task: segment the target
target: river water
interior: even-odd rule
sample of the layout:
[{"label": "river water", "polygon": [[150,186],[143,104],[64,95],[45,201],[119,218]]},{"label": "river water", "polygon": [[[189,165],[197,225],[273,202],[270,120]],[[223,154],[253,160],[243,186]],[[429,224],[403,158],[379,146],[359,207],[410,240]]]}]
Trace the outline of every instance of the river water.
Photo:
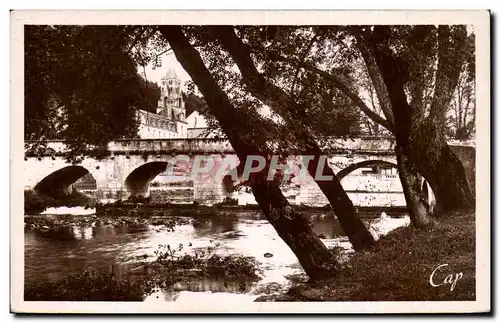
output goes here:
[{"label": "river water", "polygon": [[[190,223],[176,226],[173,231],[150,225],[140,230],[129,227],[92,226],[92,213],[85,209],[84,214],[72,216],[89,218],[88,224],[73,226],[63,240],[43,236],[31,231],[25,232],[25,282],[42,279],[57,279],[70,272],[79,272],[89,267],[99,270],[111,270],[112,264],[116,275],[128,276],[141,262],[153,260],[160,244],[175,247],[183,243],[185,253],[191,253],[218,244],[215,252],[221,255],[240,255],[254,257],[259,263],[261,280],[250,285],[206,279],[176,284],[167,290],[163,290],[147,297],[146,302],[166,301],[187,302],[200,301],[208,295],[213,302],[214,297],[223,299],[229,297],[252,301],[262,295],[286,291],[294,281],[303,281],[307,278],[293,253],[277,234],[273,227],[268,223],[258,211],[234,211],[233,216],[190,219],[186,218]],[[340,246],[347,254],[352,251],[351,245],[343,233],[339,225],[329,212],[316,212],[310,212],[314,230],[327,247]],[[408,217],[390,217],[383,215],[363,219],[376,238],[395,228],[409,223]],[[60,217],[65,215],[55,214],[46,216]],[[63,213],[54,209],[53,213]]]}]

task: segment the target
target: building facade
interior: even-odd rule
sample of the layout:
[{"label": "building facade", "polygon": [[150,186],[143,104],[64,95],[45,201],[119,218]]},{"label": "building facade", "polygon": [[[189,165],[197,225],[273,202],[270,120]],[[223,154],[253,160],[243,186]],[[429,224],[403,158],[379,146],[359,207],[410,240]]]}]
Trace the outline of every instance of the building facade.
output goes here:
[{"label": "building facade", "polygon": [[173,69],[168,69],[161,81],[161,94],[156,113],[149,112],[144,110],[137,110],[137,116],[139,123],[139,129],[138,134],[141,139],[158,139],[181,138],[187,138],[187,129],[185,105],[182,94],[181,86],[181,82]]},{"label": "building facade", "polygon": [[181,121],[185,121],[186,113],[185,109],[185,105],[182,94],[181,87],[181,81],[173,69],[168,69],[165,75],[161,80],[161,96],[158,102],[157,114],[164,116],[170,120]]},{"label": "building facade", "polygon": [[197,111],[193,111],[186,119],[187,127],[187,138],[192,138],[211,137],[210,135],[206,136],[209,129],[209,126],[205,117]]},{"label": "building facade", "polygon": [[181,121],[175,121],[168,118],[162,115],[157,114],[153,113],[143,110],[137,110],[137,116],[139,123],[139,127],[138,134],[141,139],[159,139],[182,138],[187,138],[187,126],[185,122]]}]

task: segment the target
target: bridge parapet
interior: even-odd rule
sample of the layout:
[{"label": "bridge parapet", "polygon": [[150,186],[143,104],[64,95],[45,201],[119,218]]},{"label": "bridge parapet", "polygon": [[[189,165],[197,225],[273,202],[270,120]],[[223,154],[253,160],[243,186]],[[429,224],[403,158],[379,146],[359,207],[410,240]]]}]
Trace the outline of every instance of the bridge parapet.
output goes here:
[{"label": "bridge parapet", "polygon": [[[209,153],[235,153],[228,140],[202,139],[133,139],[131,140],[119,140],[111,142],[107,145],[108,151],[113,154],[124,154],[139,155],[145,153],[150,153],[166,152],[179,154],[186,153],[202,154]],[[48,141],[45,149],[38,150],[36,156],[49,156],[55,154],[57,155],[66,153],[67,147],[63,141]]]},{"label": "bridge parapet", "polygon": [[[162,152],[181,154],[235,153],[229,141],[223,139],[203,138],[187,138],[185,139],[139,139],[117,140],[109,143],[107,147],[110,153],[117,154],[141,154],[148,153],[152,154]],[[331,138],[322,144],[325,153],[359,153],[364,154],[368,153],[375,154],[394,154],[395,139],[391,137],[360,137],[358,138]],[[66,145],[61,141],[47,141],[47,149],[36,154],[40,156],[49,156],[55,154],[63,154],[66,150]],[[464,146],[459,145],[455,142],[449,142],[453,146]]]},{"label": "bridge parapet", "polygon": [[355,152],[366,153],[387,153],[394,154],[395,140],[391,137],[375,137],[371,136],[369,137],[347,138],[330,138],[325,141],[322,146],[325,152],[337,153],[340,152],[350,152],[357,153]]},{"label": "bridge parapet", "polygon": [[[208,138],[204,139],[196,138],[191,138],[187,139],[141,139],[117,140],[109,143],[107,147],[109,151],[114,154],[136,154],[166,152],[171,152],[179,154],[186,153],[200,154],[213,153],[235,153],[232,147],[228,140]],[[394,142],[391,138],[381,137],[361,137],[352,139],[338,138],[333,138],[328,140],[323,146],[326,152],[370,152],[393,153]],[[40,156],[56,154],[63,154],[66,150],[66,145],[61,141],[47,141],[47,149],[38,153]]]},{"label": "bridge parapet", "polygon": [[110,152],[119,153],[128,153],[130,154],[146,152],[160,152],[189,153],[201,154],[206,153],[235,153],[229,141],[217,139],[153,139],[143,140],[139,139],[137,140],[120,140],[109,143],[108,148]]}]

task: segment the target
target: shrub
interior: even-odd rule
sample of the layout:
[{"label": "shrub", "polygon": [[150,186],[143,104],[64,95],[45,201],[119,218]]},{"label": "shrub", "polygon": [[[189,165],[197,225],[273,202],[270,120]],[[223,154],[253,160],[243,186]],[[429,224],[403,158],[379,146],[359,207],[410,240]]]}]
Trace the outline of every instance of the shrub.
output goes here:
[{"label": "shrub", "polygon": [[61,206],[71,207],[80,206],[95,206],[95,200],[90,198],[87,196],[75,190],[74,190],[69,193],[62,193],[59,195],[55,196],[55,202],[52,206],[56,207]]},{"label": "shrub", "polygon": [[165,286],[174,283],[187,277],[206,277],[232,279],[259,280],[258,271],[259,273],[258,263],[253,257],[235,256],[232,255],[222,256],[215,254],[216,249],[221,245],[212,241],[212,245],[203,250],[196,251],[194,255],[185,254],[179,255],[183,248],[182,243],[176,248],[172,248],[168,245],[159,245],[160,249],[154,252],[158,257],[151,265],[155,270],[160,285]]},{"label": "shrub", "polygon": [[221,202],[217,203],[212,206],[216,208],[217,208],[225,206],[233,206],[238,205],[238,200],[234,198],[228,197],[227,197]]},{"label": "shrub", "polygon": [[47,196],[41,195],[31,190],[26,190],[28,191],[24,191],[24,209],[25,213],[30,213],[37,214],[42,212],[48,207],[55,204],[55,200]]},{"label": "shrub", "polygon": [[56,281],[45,280],[27,283],[24,290],[24,301],[141,301],[147,296],[159,288],[167,287],[179,281],[195,278],[202,278],[206,277],[255,281],[259,279],[257,263],[254,258],[239,256],[219,256],[214,253],[219,244],[215,243],[201,251],[197,251],[194,255],[178,254],[184,249],[182,244],[174,249],[167,245],[160,245],[160,249],[155,252],[157,259],[151,263],[145,263],[143,267],[151,269],[148,276],[143,276],[133,279],[119,279],[112,273],[100,273],[93,270],[84,270],[83,272],[70,274]]},{"label": "shrub", "polygon": [[27,284],[24,291],[24,300],[27,301],[142,301],[146,295],[152,291],[153,287],[152,283],[146,279],[124,280],[119,280],[111,273],[98,273],[93,270],[86,270],[81,273],[71,274],[55,282],[45,280]]},{"label": "shrub", "polygon": [[97,147],[92,150],[89,152],[89,156],[96,158],[97,160],[101,160],[111,156],[111,153],[106,145],[101,147]]},{"label": "shrub", "polygon": [[151,202],[151,198],[149,197],[145,197],[141,195],[137,196],[130,196],[127,200],[127,202],[134,203],[134,204],[137,203],[147,204]]},{"label": "shrub", "polygon": [[37,214],[43,212],[46,208],[51,207],[59,207],[63,206],[70,207],[81,206],[92,207],[96,204],[94,199],[90,198],[83,194],[76,191],[74,191],[67,193],[62,192],[57,195],[52,197],[47,195],[41,194],[32,190],[25,190],[24,193],[24,205],[25,213],[32,214]]}]

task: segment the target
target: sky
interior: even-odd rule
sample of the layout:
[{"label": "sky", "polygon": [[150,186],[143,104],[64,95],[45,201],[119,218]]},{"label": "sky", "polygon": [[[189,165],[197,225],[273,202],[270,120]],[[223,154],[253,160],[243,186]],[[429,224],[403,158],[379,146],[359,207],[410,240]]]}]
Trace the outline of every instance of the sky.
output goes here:
[{"label": "sky", "polygon": [[[165,54],[160,56],[162,61],[162,66],[158,68],[154,69],[152,64],[147,65],[145,69],[146,73],[146,77],[148,81],[156,82],[160,87],[161,83],[161,79],[166,73],[169,68],[173,69],[181,81],[181,89],[186,90],[185,82],[191,80],[190,75],[186,72],[178,61],[173,53]],[[263,116],[270,117],[276,122],[279,122],[279,118],[276,116],[271,116],[271,109],[267,106],[263,106],[258,110]],[[138,71],[144,78],[144,71],[142,67],[138,67]]]},{"label": "sky", "polygon": [[[174,70],[181,81],[182,88],[184,89],[185,82],[191,80],[188,74],[177,60],[174,54],[171,52],[168,54],[164,54],[160,56],[162,61],[162,66],[158,68],[154,69],[151,63],[146,68],[146,77],[148,81],[156,82],[159,86],[161,83],[161,79],[165,74],[170,67]],[[142,67],[138,68],[138,72],[144,77],[143,71]]]}]

